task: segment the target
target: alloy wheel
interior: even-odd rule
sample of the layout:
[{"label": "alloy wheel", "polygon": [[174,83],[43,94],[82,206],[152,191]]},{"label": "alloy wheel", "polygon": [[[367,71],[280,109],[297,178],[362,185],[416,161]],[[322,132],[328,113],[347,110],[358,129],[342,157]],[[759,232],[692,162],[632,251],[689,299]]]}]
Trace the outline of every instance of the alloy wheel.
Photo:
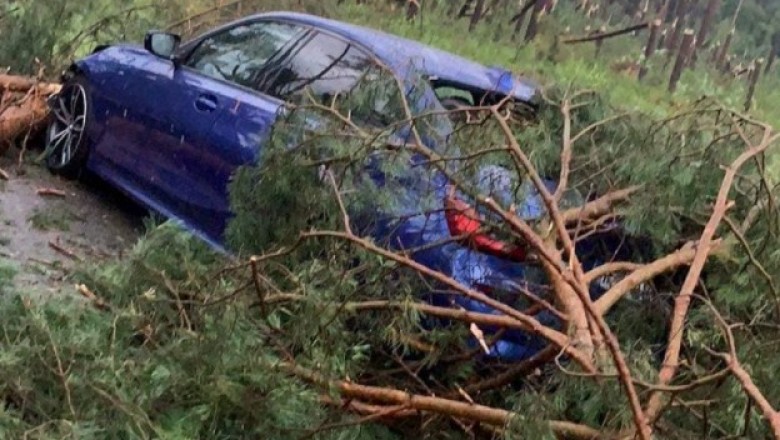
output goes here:
[{"label": "alloy wheel", "polygon": [[87,92],[81,84],[69,84],[55,97],[51,110],[53,117],[47,132],[47,150],[49,154],[49,166],[53,168],[62,168],[68,166],[75,157],[78,150],[81,146],[85,128],[88,110]]}]

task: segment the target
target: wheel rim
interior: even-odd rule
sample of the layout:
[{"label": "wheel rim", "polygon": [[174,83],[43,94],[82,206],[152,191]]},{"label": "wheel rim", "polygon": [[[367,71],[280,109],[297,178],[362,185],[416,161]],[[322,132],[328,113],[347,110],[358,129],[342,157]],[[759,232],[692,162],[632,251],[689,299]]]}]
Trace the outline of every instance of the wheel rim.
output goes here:
[{"label": "wheel rim", "polygon": [[59,168],[66,166],[72,161],[80,147],[85,128],[88,109],[85,88],[79,84],[71,84],[57,96],[51,110],[53,117],[47,132],[47,149],[49,153],[49,162],[52,167]]}]

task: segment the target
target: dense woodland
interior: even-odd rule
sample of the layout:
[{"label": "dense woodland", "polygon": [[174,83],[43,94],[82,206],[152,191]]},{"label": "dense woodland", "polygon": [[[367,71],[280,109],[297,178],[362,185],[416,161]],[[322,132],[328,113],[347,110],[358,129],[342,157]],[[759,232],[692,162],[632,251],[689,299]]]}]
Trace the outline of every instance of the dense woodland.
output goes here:
[{"label": "dense woodland", "polygon": [[[533,78],[544,86],[543,101],[534,117],[508,117],[500,103],[467,109],[469,118],[458,118],[453,142],[461,150],[432,151],[421,141],[444,115],[411,109],[392,77],[358,86],[351,97],[330,105],[303,99],[276,125],[260,165],[241,168],[231,181],[231,202],[236,215],[227,233],[235,255],[219,255],[174,225],[150,219],[146,235],[120,260],[83,264],[67,278],[77,288],[69,295],[44,296],[8,288],[20,263],[0,258],[0,438],[333,439],[471,438],[598,439],[780,438],[780,387],[776,378],[780,332],[780,209],[777,201],[780,80],[775,60],[780,50],[780,2],[772,0],[286,0],[118,2],[107,0],[12,0],[0,6],[0,66],[10,71],[0,77],[0,142],[17,145],[6,153],[37,149],[29,129],[45,117],[37,105],[55,90],[59,71],[98,44],[120,40],[140,41],[146,29],[168,29],[189,36],[237,16],[270,9],[302,10],[389,31]],[[350,221],[372,203],[393,207],[406,196],[404,187],[365,187],[362,164],[374,153],[392,157],[384,172],[393,175],[416,154],[457,183],[459,191],[472,196],[492,235],[526,245],[544,289],[491,296],[415,262],[408,251],[366,238]],[[508,169],[518,195],[532,187],[543,195],[545,215],[534,221],[521,220],[510,206],[471,181],[487,165]],[[584,239],[615,219],[643,242],[642,249],[587,269],[576,251]],[[506,364],[479,356],[496,336],[485,328],[525,331],[547,347],[526,361]],[[387,150],[388,128],[358,124],[359,110],[380,93],[387,101],[388,126],[411,123],[413,140],[403,148]],[[473,313],[427,303],[419,295],[433,288],[485,303],[501,314]],[[587,294],[605,275],[617,280],[595,301]],[[537,319],[540,309],[557,317],[563,325],[550,325]],[[553,192],[540,183],[541,176],[554,176],[561,185]],[[442,209],[438,200],[419,200],[420,211]],[[324,122],[315,131],[303,122],[313,113]],[[18,168],[41,166],[28,155]],[[324,180],[316,170],[326,162],[330,170]],[[12,179],[19,170],[6,169],[0,179]],[[577,193],[581,204],[569,204],[568,193]]]}]

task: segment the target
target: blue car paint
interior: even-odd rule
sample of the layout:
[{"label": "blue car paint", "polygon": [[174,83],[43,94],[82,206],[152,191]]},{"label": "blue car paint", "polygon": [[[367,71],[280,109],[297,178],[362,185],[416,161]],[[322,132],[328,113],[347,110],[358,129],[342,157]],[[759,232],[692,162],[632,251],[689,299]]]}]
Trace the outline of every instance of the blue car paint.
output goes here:
[{"label": "blue car paint", "polygon": [[[149,208],[184,224],[186,228],[218,249],[224,251],[223,230],[230,218],[227,186],[232,172],[240,165],[255,163],[283,102],[275,98],[209,78],[161,59],[135,45],[118,45],[106,48],[76,62],[77,69],[88,79],[92,106],[92,123],[89,130],[91,152],[87,167]],[[322,29],[363,46],[394,71],[399,78],[407,78],[415,72],[485,90],[500,91],[531,102],[537,94],[535,85],[500,68],[490,68],[424,45],[369,29],[308,15],[291,13],[271,13],[253,16],[239,21],[282,20]],[[448,239],[450,235],[442,209],[422,214],[417,202],[427,194],[443,200],[447,181],[441,174],[434,173],[424,188],[398,191],[398,211],[388,213],[370,230],[373,236],[398,248],[409,249]],[[531,268],[472,250],[451,242],[413,253],[415,260],[468,286],[482,286],[508,291],[528,280]],[[505,332],[488,355],[506,360],[520,360],[532,355],[545,345],[542,340],[518,331]],[[519,213],[528,219],[543,215],[541,199],[533,194],[520,203]],[[441,108],[431,89],[427,88],[411,105],[418,109]],[[499,313],[480,303],[455,295],[456,305],[484,313]],[[450,296],[420,294],[435,303],[451,306]],[[557,324],[550,316],[541,313],[537,318],[550,325]],[[599,265],[600,259],[588,259],[586,265]],[[408,127],[396,135],[402,138],[409,136]],[[383,177],[374,175],[375,181],[381,182]],[[440,140],[425,139],[433,145]]]}]

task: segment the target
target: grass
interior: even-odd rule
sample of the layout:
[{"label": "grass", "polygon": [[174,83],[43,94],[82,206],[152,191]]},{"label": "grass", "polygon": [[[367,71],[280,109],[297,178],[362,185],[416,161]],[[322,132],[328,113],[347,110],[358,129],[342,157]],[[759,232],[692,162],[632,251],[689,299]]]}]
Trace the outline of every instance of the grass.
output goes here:
[{"label": "grass", "polygon": [[[734,79],[715,70],[706,63],[709,53],[702,53],[696,68],[685,70],[674,95],[667,91],[668,79],[673,62],[669,62],[663,50],[648,61],[649,73],[641,84],[636,78],[615,70],[616,64],[625,61],[639,61],[646,39],[646,32],[637,37],[625,36],[604,41],[598,59],[595,54],[595,45],[591,43],[568,45],[556,43],[557,39],[569,27],[571,35],[585,34],[582,15],[572,10],[570,5],[561,2],[553,17],[542,21],[539,36],[528,44],[522,42],[522,34],[513,42],[505,17],[496,17],[492,24],[482,23],[469,34],[467,19],[456,20],[445,16],[445,7],[439,6],[437,10],[423,12],[422,19],[407,21],[400,10],[377,13],[376,7],[361,7],[352,4],[331,8],[333,18],[363,25],[406,37],[474,60],[486,65],[500,65],[540,82],[543,86],[558,85],[569,86],[573,89],[592,89],[603,95],[611,105],[623,111],[639,112],[655,119],[663,119],[675,114],[685,104],[705,96],[715,98],[728,108],[743,110],[747,89],[746,78]],[[780,127],[780,105],[780,75],[775,71],[763,77],[758,84],[750,113],[755,118]],[[780,160],[775,154],[768,159],[770,175],[780,176]],[[724,34],[726,29],[718,29],[719,34]]]},{"label": "grass", "polygon": [[[731,106],[742,107],[747,87],[742,81],[731,81],[700,62],[696,69],[686,71],[674,96],[666,91],[668,74],[672,63],[666,63],[666,55],[660,51],[649,61],[650,73],[645,82],[640,83],[634,78],[611,69],[617,62],[638,60],[645,42],[645,33],[636,38],[628,36],[605,41],[598,58],[595,57],[595,46],[591,43],[571,45],[555,44],[556,37],[569,27],[572,34],[584,33],[584,20],[562,3],[554,18],[542,22],[540,34],[533,42],[527,44],[513,40],[503,17],[496,18],[491,24],[483,23],[469,34],[467,19],[454,20],[443,15],[443,6],[422,16],[422,20],[407,22],[399,11],[378,14],[375,9],[355,6],[333,9],[333,17],[380,29],[425,43],[489,65],[501,65],[539,81],[543,84],[575,84],[581,88],[592,88],[608,95],[613,103],[623,108],[663,115],[674,111],[679,102],[696,99],[703,95],[714,96]],[[780,80],[773,72],[759,84],[753,113],[759,118],[775,123],[780,123],[780,110],[774,103],[780,99]],[[706,61],[706,54],[700,57]]]},{"label": "grass", "polygon": [[69,231],[71,223],[77,218],[62,205],[55,205],[36,208],[27,221],[36,229],[44,231],[54,230],[65,231]]}]

